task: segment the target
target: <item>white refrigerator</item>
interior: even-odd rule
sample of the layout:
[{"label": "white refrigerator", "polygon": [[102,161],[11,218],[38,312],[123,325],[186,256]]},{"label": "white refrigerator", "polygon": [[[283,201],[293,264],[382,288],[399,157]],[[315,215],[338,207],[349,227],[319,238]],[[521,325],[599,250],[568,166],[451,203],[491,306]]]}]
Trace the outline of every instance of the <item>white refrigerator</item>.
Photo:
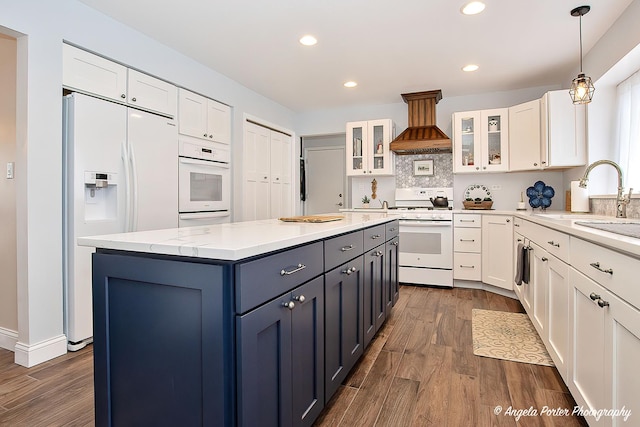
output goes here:
[{"label": "white refrigerator", "polygon": [[92,320],[91,261],[92,248],[77,246],[77,237],[95,235],[178,227],[178,146],[177,127],[174,120],[82,94],[74,93],[63,98],[63,170],[64,176],[63,201],[63,274],[65,301],[65,329],[69,350],[78,350],[91,341],[93,333]]}]

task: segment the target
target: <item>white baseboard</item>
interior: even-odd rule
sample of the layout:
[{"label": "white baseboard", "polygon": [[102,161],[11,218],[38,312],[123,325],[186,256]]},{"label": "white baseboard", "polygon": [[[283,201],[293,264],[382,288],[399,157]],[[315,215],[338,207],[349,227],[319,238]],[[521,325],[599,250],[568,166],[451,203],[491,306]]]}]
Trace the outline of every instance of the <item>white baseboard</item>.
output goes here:
[{"label": "white baseboard", "polygon": [[0,327],[0,347],[7,350],[14,351],[16,344],[18,340],[18,335],[17,331],[15,331]]},{"label": "white baseboard", "polygon": [[31,345],[25,344],[18,341],[15,345],[15,363],[27,367],[32,367],[36,365],[67,353],[67,339],[65,335],[60,335],[60,336]]},{"label": "white baseboard", "polygon": [[477,281],[461,280],[454,279],[454,287],[474,289],[480,289],[514,299],[518,300],[517,294],[513,290],[508,290],[481,282]]}]

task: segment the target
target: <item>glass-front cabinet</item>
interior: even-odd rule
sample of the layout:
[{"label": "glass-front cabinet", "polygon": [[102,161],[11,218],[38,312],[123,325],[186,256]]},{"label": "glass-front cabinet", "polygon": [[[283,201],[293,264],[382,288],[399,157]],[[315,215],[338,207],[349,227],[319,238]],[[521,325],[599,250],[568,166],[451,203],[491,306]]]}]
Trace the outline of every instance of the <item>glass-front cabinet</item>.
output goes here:
[{"label": "glass-front cabinet", "polygon": [[347,123],[346,142],[346,167],[347,175],[352,176],[373,175],[392,175],[394,172],[394,155],[389,149],[389,145],[394,136],[395,130],[393,122],[388,119],[356,122],[351,122]]},{"label": "glass-front cabinet", "polygon": [[483,110],[464,112],[457,112],[453,114],[453,163],[453,173],[488,172],[508,171],[508,109],[504,109]]}]

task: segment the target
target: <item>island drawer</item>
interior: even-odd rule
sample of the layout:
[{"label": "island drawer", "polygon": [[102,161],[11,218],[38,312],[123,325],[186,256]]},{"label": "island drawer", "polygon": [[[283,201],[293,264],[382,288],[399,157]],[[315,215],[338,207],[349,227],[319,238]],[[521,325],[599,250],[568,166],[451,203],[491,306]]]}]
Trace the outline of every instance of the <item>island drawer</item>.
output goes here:
[{"label": "island drawer", "polygon": [[399,232],[399,222],[400,221],[396,220],[385,224],[385,239],[388,240],[398,236]]},{"label": "island drawer", "polygon": [[376,247],[385,242],[385,224],[380,225],[364,229],[364,251],[370,250]]},{"label": "island drawer", "polygon": [[355,232],[349,233],[326,240],[324,243],[325,270],[326,272],[360,255],[364,252],[363,245],[363,231],[361,230]]},{"label": "island drawer", "polygon": [[235,265],[235,304],[237,313],[243,313],[256,307],[270,300],[323,273],[323,242],[318,242],[288,250],[251,261]]}]

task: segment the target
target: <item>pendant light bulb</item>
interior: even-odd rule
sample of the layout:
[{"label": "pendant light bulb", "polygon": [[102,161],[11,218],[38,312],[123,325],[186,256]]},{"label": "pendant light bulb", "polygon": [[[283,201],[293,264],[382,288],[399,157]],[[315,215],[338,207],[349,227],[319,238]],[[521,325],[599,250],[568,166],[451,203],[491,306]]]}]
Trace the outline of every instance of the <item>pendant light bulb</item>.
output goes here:
[{"label": "pendant light bulb", "polygon": [[570,13],[573,17],[577,16],[580,20],[580,67],[580,71],[577,77],[573,80],[569,91],[573,104],[587,104],[591,102],[595,89],[591,79],[583,73],[582,66],[583,57],[582,50],[582,35],[581,22],[582,16],[590,11],[590,6],[585,5],[574,8]]}]

